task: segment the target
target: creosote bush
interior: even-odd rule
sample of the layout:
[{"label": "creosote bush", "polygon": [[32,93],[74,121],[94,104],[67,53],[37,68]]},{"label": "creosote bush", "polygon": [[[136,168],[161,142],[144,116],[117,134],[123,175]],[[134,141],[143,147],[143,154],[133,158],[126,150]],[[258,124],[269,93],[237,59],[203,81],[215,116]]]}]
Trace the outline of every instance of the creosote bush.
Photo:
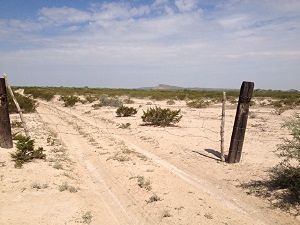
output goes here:
[{"label": "creosote bush", "polygon": [[85,95],[85,100],[89,103],[91,103],[99,99],[95,96],[89,95],[87,95],[86,97]]},{"label": "creosote bush", "polygon": [[202,100],[204,99],[199,99],[195,100],[187,102],[186,103],[187,106],[193,108],[204,108],[208,107],[210,103],[207,101]]},{"label": "creosote bush", "polygon": [[70,96],[61,96],[59,99],[59,100],[64,102],[64,106],[67,107],[72,107],[78,102],[80,102],[80,98],[76,96],[72,96],[74,95]]},{"label": "creosote bush", "polygon": [[154,107],[156,108],[150,108],[146,110],[148,111],[143,111],[143,115],[142,118],[143,122],[144,122],[149,125],[160,126],[164,127],[169,125],[178,123],[181,120],[182,116],[181,114],[180,116],[180,110],[172,110],[168,108],[167,109],[163,109],[159,107]]},{"label": "creosote bush", "polygon": [[44,153],[44,149],[41,147],[37,148],[39,149],[34,149],[34,140],[30,139],[29,137],[20,136],[18,137],[18,141],[16,144],[16,148],[17,148],[16,152],[10,154],[13,160],[15,163],[15,167],[17,168],[21,168],[24,163],[31,161],[34,159],[45,159],[46,157],[46,155]]},{"label": "creosote bush", "polygon": [[24,91],[25,94],[30,94],[33,98],[37,98],[42,99],[47,101],[51,101],[54,98],[55,92],[51,90],[36,88],[25,88]]},{"label": "creosote bush", "polygon": [[106,96],[108,95],[101,95],[99,100],[100,100],[99,106],[101,107],[102,106],[118,107],[121,107],[123,105],[122,101],[117,98],[111,97]]},{"label": "creosote bush", "polygon": [[137,113],[137,109],[133,108],[134,107],[120,106],[116,111],[117,116],[120,117],[128,117],[136,114]]},{"label": "creosote bush", "polygon": [[[28,97],[22,95],[18,93],[14,93],[14,94],[19,105],[23,113],[31,113],[36,111],[36,104],[35,100],[32,99]],[[9,94],[8,96],[9,110],[10,113],[18,113],[18,111],[12,98]]]},{"label": "creosote bush", "polygon": [[270,177],[268,180],[260,181],[253,181],[247,184],[241,186],[251,189],[250,193],[254,193],[255,195],[269,198],[275,196],[277,201],[274,205],[284,209],[296,209],[296,214],[300,215],[300,114],[296,114],[294,118],[289,120],[284,123],[283,127],[286,127],[291,133],[292,138],[288,138],[284,139],[283,143],[278,146],[276,152],[282,159],[281,163],[280,163],[272,169],[270,171]]}]

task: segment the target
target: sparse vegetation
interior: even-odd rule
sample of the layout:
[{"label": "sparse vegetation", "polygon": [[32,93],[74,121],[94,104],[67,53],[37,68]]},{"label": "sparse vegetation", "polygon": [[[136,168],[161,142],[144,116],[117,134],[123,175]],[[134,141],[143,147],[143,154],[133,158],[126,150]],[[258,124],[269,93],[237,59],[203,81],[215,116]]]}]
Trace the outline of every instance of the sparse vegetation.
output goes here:
[{"label": "sparse vegetation", "polygon": [[119,128],[123,129],[127,129],[130,128],[131,124],[129,123],[123,123],[119,125]]},{"label": "sparse vegetation", "polygon": [[86,224],[90,224],[92,221],[93,216],[91,212],[92,211],[89,211],[85,212],[82,216],[82,223]]},{"label": "sparse vegetation", "polygon": [[256,195],[265,197],[270,198],[273,192],[277,200],[274,205],[285,209],[298,208],[298,215],[300,212],[299,210],[300,206],[300,115],[296,114],[294,118],[284,123],[283,127],[288,128],[291,133],[292,137],[291,139],[284,139],[283,143],[278,146],[277,152],[278,156],[282,158],[282,162],[275,167],[270,171],[270,179],[265,181],[253,181],[247,184],[241,186],[250,189],[249,193],[253,193]]},{"label": "sparse vegetation", "polygon": [[164,218],[171,217],[171,215],[169,211],[170,210],[164,210],[162,214],[163,219]]},{"label": "sparse vegetation", "polygon": [[45,88],[41,88],[35,87],[37,88],[25,88],[24,90],[24,94],[30,94],[33,98],[37,98],[42,99],[48,101],[52,100],[54,98],[55,92],[51,90]]},{"label": "sparse vegetation", "polygon": [[72,96],[61,96],[59,99],[59,100],[64,102],[64,106],[67,107],[72,107],[78,102],[80,102],[80,98],[76,96],[70,95]]},{"label": "sparse vegetation", "polygon": [[162,199],[154,193],[149,199],[150,200],[146,200],[146,201],[148,204],[154,202],[161,201]]},{"label": "sparse vegetation", "polygon": [[169,100],[165,103],[168,105],[175,105],[175,101],[173,100]]},{"label": "sparse vegetation", "polygon": [[132,99],[128,98],[127,98],[123,100],[123,103],[126,104],[134,104],[134,101]]},{"label": "sparse vegetation", "polygon": [[59,191],[62,192],[67,190],[72,193],[74,193],[78,191],[78,189],[73,186],[71,186],[66,182],[62,183],[64,184],[59,185]]},{"label": "sparse vegetation", "polygon": [[199,99],[195,100],[187,102],[186,103],[187,106],[193,108],[205,108],[209,106],[210,105],[209,101],[205,101],[202,99]]},{"label": "sparse vegetation", "polygon": [[[31,113],[36,111],[36,104],[35,100],[32,99],[28,97],[22,95],[18,93],[14,93],[14,94],[19,105],[23,113]],[[18,111],[12,98],[9,94],[8,96],[9,110],[10,113],[18,113]]]},{"label": "sparse vegetation", "polygon": [[48,184],[44,183],[46,184],[42,184],[35,182],[30,186],[34,189],[38,189],[36,190],[44,189],[48,188]]},{"label": "sparse vegetation", "polygon": [[147,111],[143,111],[143,113],[142,120],[148,125],[162,126],[163,127],[178,123],[181,120],[182,116],[180,113],[181,110],[173,110],[166,108],[168,109],[163,109],[159,107],[157,107],[153,108],[147,109]]},{"label": "sparse vegetation", "polygon": [[117,98],[113,97],[109,97],[106,95],[101,95],[99,100],[100,100],[99,106],[102,107],[102,106],[117,107],[121,107],[123,105],[122,101]]},{"label": "sparse vegetation", "polygon": [[149,179],[145,179],[144,176],[138,176],[137,178],[137,182],[139,187],[142,188],[147,189],[145,190],[150,191],[152,189],[150,180]]},{"label": "sparse vegetation", "polygon": [[128,117],[136,114],[137,113],[137,109],[136,109],[132,107],[120,106],[116,111],[117,116],[120,117]]},{"label": "sparse vegetation", "polygon": [[19,136],[18,139],[18,141],[16,145],[17,150],[13,153],[11,153],[11,156],[13,160],[15,163],[15,167],[17,168],[21,168],[24,163],[31,161],[34,159],[45,159],[46,157],[46,155],[44,153],[44,149],[41,147],[37,148],[39,149],[34,149],[34,140],[30,139],[29,137]]},{"label": "sparse vegetation", "polygon": [[85,99],[88,103],[92,103],[98,100],[98,98],[96,96],[88,95],[84,97],[86,98]]}]

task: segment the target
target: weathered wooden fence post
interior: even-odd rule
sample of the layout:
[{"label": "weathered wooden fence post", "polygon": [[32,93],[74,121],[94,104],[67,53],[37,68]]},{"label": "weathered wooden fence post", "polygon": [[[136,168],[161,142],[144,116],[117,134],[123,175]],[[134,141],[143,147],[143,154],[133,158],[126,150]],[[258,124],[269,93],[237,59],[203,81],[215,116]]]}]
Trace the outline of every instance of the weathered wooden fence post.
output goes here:
[{"label": "weathered wooden fence post", "polygon": [[225,160],[224,149],[224,134],[225,118],[225,113],[226,97],[226,92],[223,92],[222,105],[222,109],[221,122],[220,133],[221,141],[220,145],[221,149],[221,157],[220,157],[222,162],[226,161]]},{"label": "weathered wooden fence post", "polygon": [[7,94],[5,80],[4,78],[0,78],[0,147],[5,148],[12,148],[13,146],[11,130],[10,117],[9,119],[8,103]]},{"label": "weathered wooden fence post", "polygon": [[250,101],[252,97],[254,87],[254,83],[252,82],[247,82],[245,80],[242,84],[240,91],[239,100],[237,108],[235,120],[230,144],[229,153],[227,160],[228,163],[237,163],[239,162],[241,158],[242,150],[245,134],[246,129],[249,110]]}]

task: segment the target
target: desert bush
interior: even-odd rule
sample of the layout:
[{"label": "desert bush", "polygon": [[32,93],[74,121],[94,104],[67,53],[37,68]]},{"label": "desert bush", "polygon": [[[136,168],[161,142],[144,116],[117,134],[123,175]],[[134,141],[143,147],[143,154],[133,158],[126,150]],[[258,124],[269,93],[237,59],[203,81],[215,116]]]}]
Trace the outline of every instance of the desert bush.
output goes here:
[{"label": "desert bush", "polygon": [[207,101],[202,100],[204,99],[198,99],[196,100],[190,101],[186,103],[187,106],[193,108],[204,108],[208,107],[210,103]]},{"label": "desert bush", "polygon": [[169,100],[165,103],[168,105],[175,105],[175,101],[173,100]]},{"label": "desert bush", "polygon": [[87,95],[86,97],[85,95],[85,100],[90,103],[94,102],[95,101],[99,99],[95,96],[89,95]]},{"label": "desert bush", "polygon": [[21,168],[24,163],[31,161],[34,159],[45,159],[46,157],[46,155],[44,153],[44,149],[41,147],[37,148],[39,149],[34,149],[34,140],[30,139],[29,137],[20,136],[18,137],[18,141],[16,144],[16,148],[17,148],[16,152],[10,154],[13,160],[15,163],[15,167],[17,168]]},{"label": "desert bush", "polygon": [[37,88],[25,88],[24,91],[25,94],[30,94],[33,98],[37,98],[42,99],[48,101],[52,100],[54,98],[55,92],[50,90]]},{"label": "desert bush", "polygon": [[64,102],[64,106],[67,107],[72,107],[78,102],[80,102],[80,98],[76,96],[70,95],[72,96],[61,96],[59,99],[59,100]]},{"label": "desert bush", "polygon": [[126,104],[134,104],[134,101],[132,99],[128,98],[127,98],[123,100],[123,103]]},{"label": "desert bush", "polygon": [[137,109],[136,109],[132,107],[120,106],[116,111],[117,116],[120,117],[128,117],[136,114],[137,113]]},{"label": "desert bush", "polygon": [[169,125],[178,123],[181,120],[182,116],[180,113],[181,110],[173,110],[166,108],[168,109],[163,109],[159,107],[154,107],[156,108],[150,108],[146,110],[148,111],[143,111],[142,121],[146,123],[146,124],[158,126],[167,126]]},{"label": "desert bush", "polygon": [[123,123],[118,126],[118,127],[122,129],[125,129],[130,128],[131,124],[129,123]]},{"label": "desert bush", "polygon": [[268,197],[272,196],[272,192],[277,199],[275,206],[277,206],[285,209],[289,209],[295,207],[298,215],[300,212],[296,207],[300,208],[300,114],[296,114],[294,118],[291,119],[284,123],[283,127],[286,127],[291,133],[292,138],[285,138],[282,144],[278,145],[276,152],[277,154],[282,160],[279,164],[270,170],[270,177],[268,180],[251,182],[242,186],[249,188],[255,194],[259,196]]},{"label": "desert bush", "polygon": [[[19,105],[23,113],[31,113],[36,111],[36,104],[35,100],[32,99],[28,97],[22,95],[18,93],[14,93],[14,94]],[[18,113],[18,111],[12,98],[9,94],[8,96],[9,110],[10,113]]]},{"label": "desert bush", "polygon": [[117,98],[111,97],[106,96],[108,95],[101,95],[99,101],[100,99],[100,103],[99,105],[100,107],[103,106],[117,107],[121,107],[123,105],[122,101]]}]

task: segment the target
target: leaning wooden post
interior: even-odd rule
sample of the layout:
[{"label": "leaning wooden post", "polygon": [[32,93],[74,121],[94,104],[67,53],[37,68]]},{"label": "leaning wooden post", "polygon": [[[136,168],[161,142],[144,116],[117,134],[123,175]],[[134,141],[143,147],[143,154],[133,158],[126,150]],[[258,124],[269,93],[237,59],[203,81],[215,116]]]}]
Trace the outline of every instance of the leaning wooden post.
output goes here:
[{"label": "leaning wooden post", "polygon": [[10,94],[18,111],[21,121],[22,122],[25,133],[26,136],[29,137],[29,133],[23,116],[22,111],[18,103],[10,86],[8,82],[7,76],[4,72],[3,77],[4,77],[6,86],[9,91]]},{"label": "leaning wooden post", "polygon": [[10,118],[9,117],[8,104],[7,93],[5,84],[5,80],[4,78],[0,78],[0,147],[5,148],[12,148],[13,146],[11,130]]},{"label": "leaning wooden post", "polygon": [[224,134],[225,118],[225,113],[226,97],[226,92],[223,92],[222,104],[222,108],[221,123],[220,133],[221,139],[221,161],[223,162],[225,161],[224,148]]},{"label": "leaning wooden post", "polygon": [[239,162],[241,158],[242,150],[245,134],[246,129],[249,110],[250,101],[252,97],[254,87],[254,83],[252,82],[248,82],[244,81],[241,86],[239,98],[234,125],[231,140],[227,162],[230,163],[237,163]]}]

